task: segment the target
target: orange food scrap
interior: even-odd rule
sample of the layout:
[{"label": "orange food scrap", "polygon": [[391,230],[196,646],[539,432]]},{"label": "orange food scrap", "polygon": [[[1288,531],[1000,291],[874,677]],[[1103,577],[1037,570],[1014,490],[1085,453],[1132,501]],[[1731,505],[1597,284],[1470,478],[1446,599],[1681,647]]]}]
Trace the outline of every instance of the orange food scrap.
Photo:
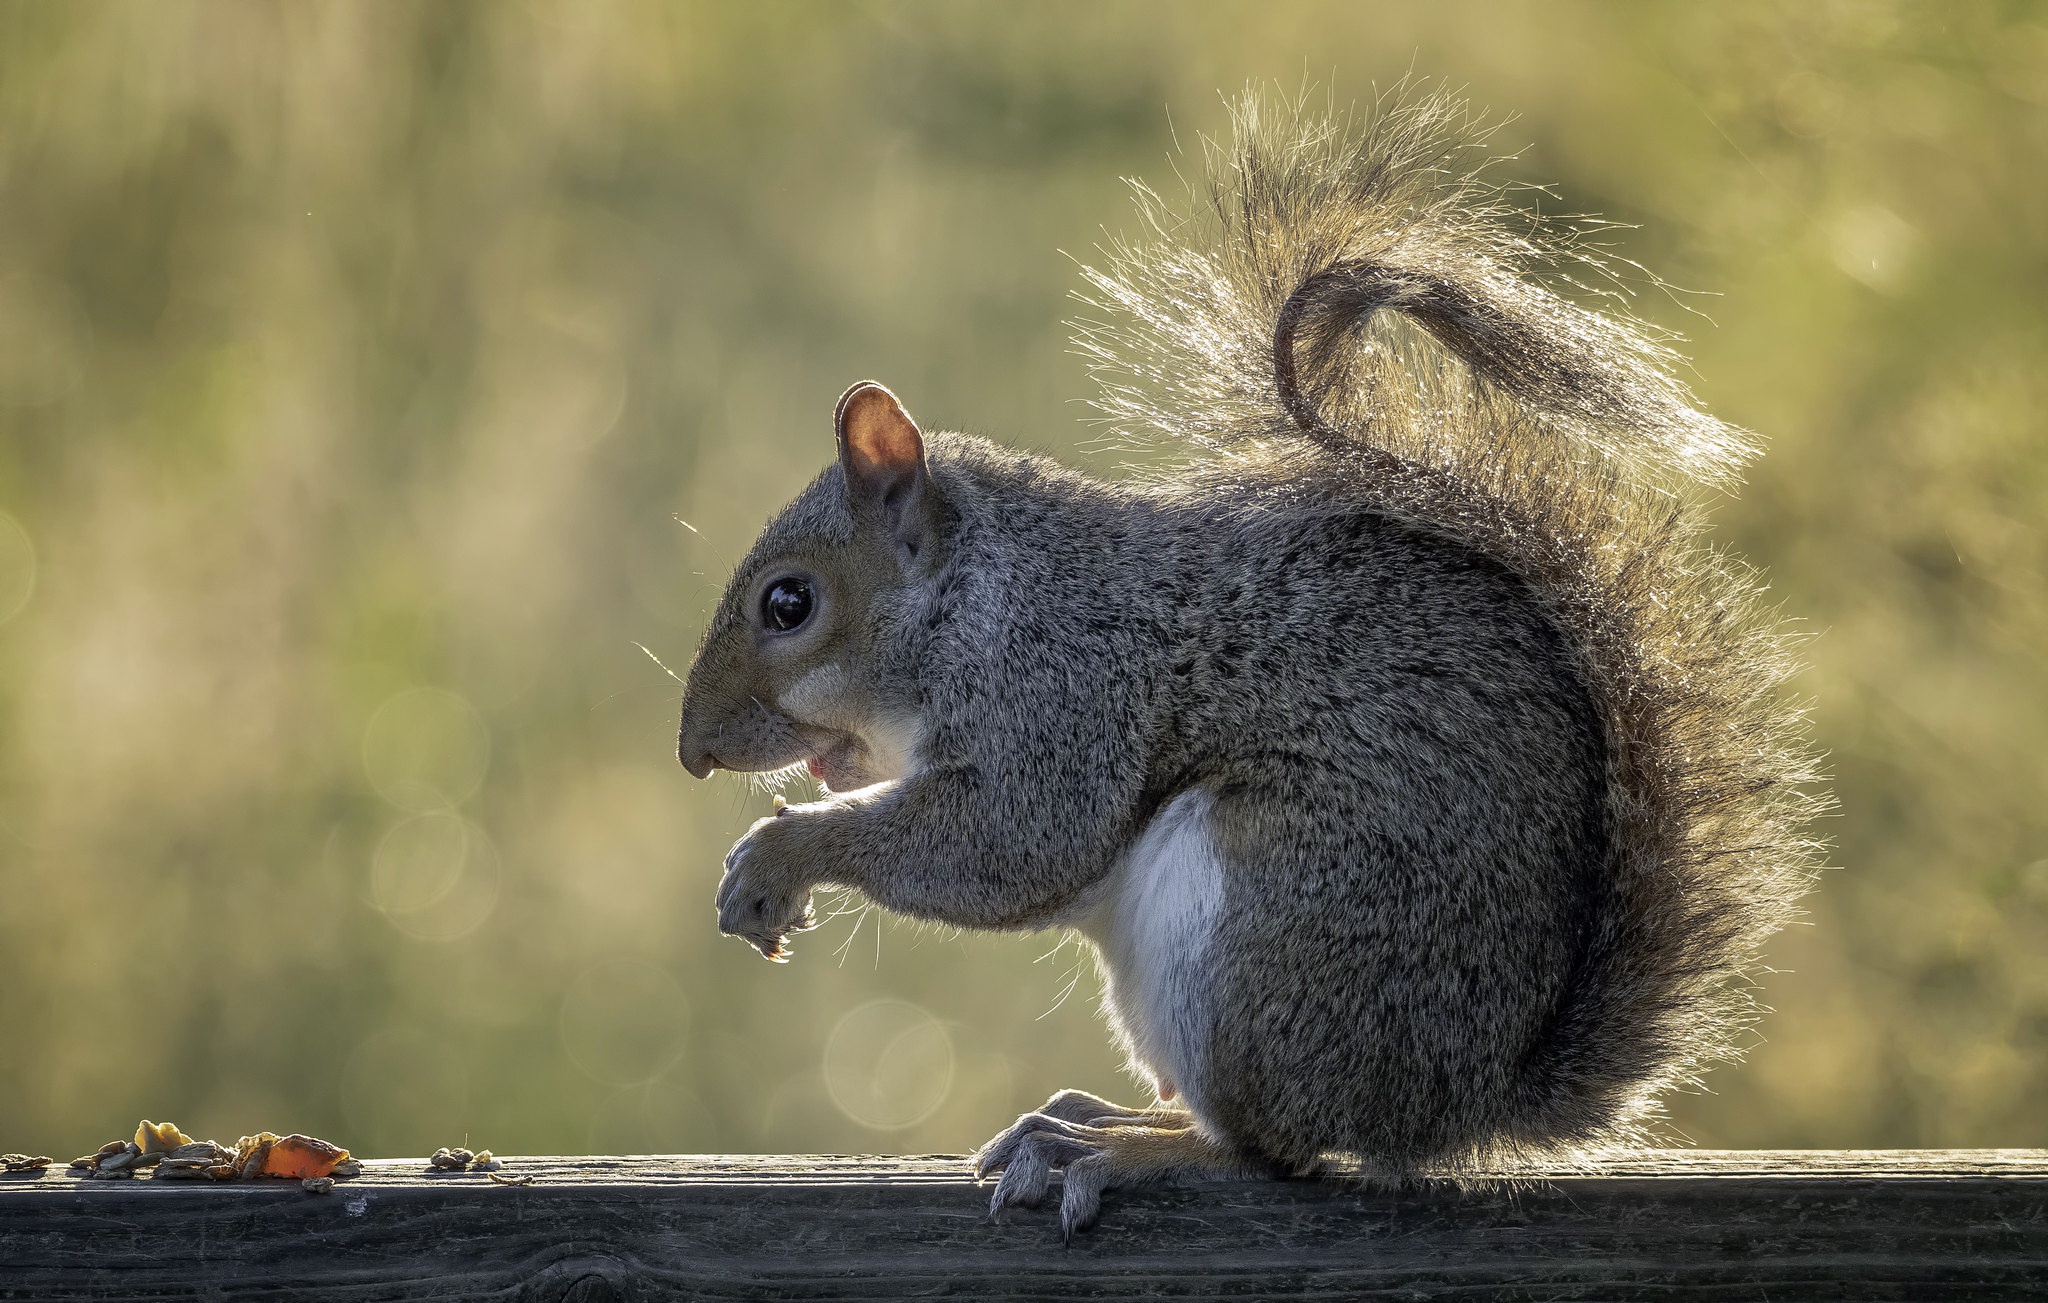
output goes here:
[{"label": "orange food scrap", "polygon": [[337,1164],[349,1159],[349,1152],[321,1139],[293,1133],[278,1139],[270,1145],[262,1160],[258,1175],[296,1179],[322,1178],[332,1174]]}]

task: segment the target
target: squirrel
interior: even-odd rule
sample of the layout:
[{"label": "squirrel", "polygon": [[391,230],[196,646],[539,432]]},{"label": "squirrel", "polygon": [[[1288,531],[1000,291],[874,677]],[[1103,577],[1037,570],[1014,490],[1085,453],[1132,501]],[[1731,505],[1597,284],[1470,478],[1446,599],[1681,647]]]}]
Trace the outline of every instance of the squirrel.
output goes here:
[{"label": "squirrel", "polygon": [[1350,1170],[1387,1180],[1464,1179],[1650,1139],[1664,1093],[1738,1051],[1757,1012],[1748,972],[1818,868],[1804,825],[1823,806],[1802,710],[1783,694],[1796,643],[1752,572],[1703,540],[1703,501],[1731,485],[1755,438],[1698,410],[1665,337],[1619,311],[1583,308],[1552,287],[1604,261],[1463,164],[1484,136],[1453,97],[1387,98],[1355,124],[1249,92],[1233,102],[1231,143],[1206,142],[1209,188],[1178,209],[1137,183],[1146,238],[1110,244],[1085,296],[1104,316],[1078,326],[1107,422],[1183,454],[1110,482],[968,435],[923,430],[886,386],[857,383],[836,404],[836,460],[768,524],[724,591],[685,683],[678,756],[690,774],[808,770],[824,793],[755,822],[725,860],[717,924],[777,961],[813,919],[813,888],[852,888],[891,912],[968,929],[1072,929],[1095,948],[1113,1030],[1156,1100],[1134,1109],[1070,1089],[1000,1133],[974,1159],[998,1211],[1042,1203],[1057,1171],[1063,1234],[1094,1225],[1104,1190],[1181,1176]]}]

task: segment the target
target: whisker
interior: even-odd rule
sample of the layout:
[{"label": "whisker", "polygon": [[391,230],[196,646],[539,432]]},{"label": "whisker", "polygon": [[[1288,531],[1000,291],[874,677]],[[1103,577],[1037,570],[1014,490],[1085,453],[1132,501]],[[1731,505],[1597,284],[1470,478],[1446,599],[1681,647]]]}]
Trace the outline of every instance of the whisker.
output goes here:
[{"label": "whisker", "polygon": [[1080,979],[1081,965],[1078,961],[1069,973],[1067,984],[1056,999],[1053,1005],[1033,1021],[1041,1021],[1058,1011],[1077,988]]},{"label": "whisker", "polygon": [[856,911],[843,910],[839,912],[857,912],[855,925],[840,946],[834,952],[839,960],[839,966],[843,968],[850,953],[851,946],[865,923],[871,906],[864,904]]},{"label": "whisker", "polygon": [[649,648],[643,644],[635,641],[631,644],[638,648],[646,655],[666,674],[680,684],[685,684],[685,680],[671,669]]}]

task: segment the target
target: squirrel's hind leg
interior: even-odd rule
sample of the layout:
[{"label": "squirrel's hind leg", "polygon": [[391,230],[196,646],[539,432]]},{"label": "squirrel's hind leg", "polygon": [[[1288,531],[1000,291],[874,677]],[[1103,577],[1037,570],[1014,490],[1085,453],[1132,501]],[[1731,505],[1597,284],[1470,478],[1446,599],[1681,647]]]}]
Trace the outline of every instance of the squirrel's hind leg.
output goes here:
[{"label": "squirrel's hind leg", "polygon": [[1129,1108],[1078,1089],[1065,1089],[1056,1093],[1034,1114],[1028,1114],[1019,1119],[1020,1124],[1030,1117],[1042,1115],[1065,1121],[1101,1126],[1111,1123],[1136,1123],[1165,1126],[1184,1126],[1189,1124],[1187,1109],[1167,1106]]},{"label": "squirrel's hind leg", "polygon": [[1266,1169],[1203,1135],[1187,1112],[1173,1109],[1124,1109],[1081,1091],[1062,1091],[1042,1111],[1026,1115],[982,1149],[975,1164],[978,1179],[1002,1171],[990,1204],[991,1218],[1010,1206],[1035,1207],[1044,1199],[1053,1171],[1064,1171],[1060,1224],[1065,1239],[1096,1224],[1104,1190],[1182,1176],[1230,1177],[1263,1173]]},{"label": "squirrel's hind leg", "polygon": [[[1135,1125],[1177,1129],[1192,1125],[1192,1119],[1184,1110],[1169,1108],[1135,1109],[1121,1106],[1087,1092],[1069,1089],[1058,1092],[1039,1110],[1021,1115],[1014,1124],[982,1146],[975,1156],[975,1179],[982,1180],[1001,1170],[1013,1174],[990,1209],[992,1214],[1008,1204],[1034,1206],[1042,1197],[1051,1172],[1064,1166],[1068,1158],[1085,1152],[1077,1138],[1112,1125]],[[1059,1137],[1074,1143],[1029,1143],[1037,1136]]]}]

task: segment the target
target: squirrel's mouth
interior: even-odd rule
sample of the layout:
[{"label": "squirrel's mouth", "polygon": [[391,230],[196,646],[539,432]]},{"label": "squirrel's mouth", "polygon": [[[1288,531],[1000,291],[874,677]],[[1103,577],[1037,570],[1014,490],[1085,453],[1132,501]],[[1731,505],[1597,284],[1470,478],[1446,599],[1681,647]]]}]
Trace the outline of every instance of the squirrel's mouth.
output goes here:
[{"label": "squirrel's mouth", "polygon": [[825,786],[828,791],[842,792],[869,785],[874,780],[861,762],[865,751],[858,739],[847,738],[805,759],[805,765],[811,776]]}]

